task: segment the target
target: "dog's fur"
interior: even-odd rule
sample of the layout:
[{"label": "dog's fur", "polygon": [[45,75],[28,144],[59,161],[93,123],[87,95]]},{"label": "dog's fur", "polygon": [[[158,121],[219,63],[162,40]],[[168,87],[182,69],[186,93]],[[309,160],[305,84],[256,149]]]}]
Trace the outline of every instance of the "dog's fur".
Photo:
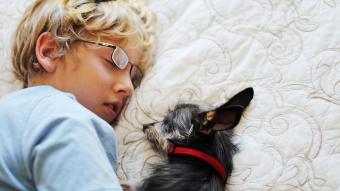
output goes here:
[{"label": "dog's fur", "polygon": [[[232,130],[238,123],[243,112],[253,97],[253,88],[247,88],[233,97],[228,102],[212,111],[202,111],[199,106],[192,104],[179,104],[165,117],[163,121],[150,124],[144,126],[144,131],[149,141],[163,154],[167,154],[168,147],[173,145],[178,146],[192,148],[203,152],[217,159],[222,165],[227,173],[227,178],[231,175],[233,168],[233,163],[232,159],[233,155],[237,150],[237,147],[231,142]],[[166,160],[154,166],[150,174],[136,190],[141,191],[224,191],[226,183],[215,169],[205,161],[194,157],[186,156],[174,156],[170,155]]]}]

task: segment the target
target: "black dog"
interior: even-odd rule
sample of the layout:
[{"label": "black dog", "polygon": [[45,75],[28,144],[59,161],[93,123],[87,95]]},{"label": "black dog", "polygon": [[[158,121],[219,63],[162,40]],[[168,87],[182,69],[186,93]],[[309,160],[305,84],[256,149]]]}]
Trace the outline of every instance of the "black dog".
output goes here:
[{"label": "black dog", "polygon": [[149,141],[153,143],[160,152],[168,155],[168,159],[159,164],[154,166],[150,174],[137,189],[140,191],[223,191],[228,178],[231,174],[233,169],[233,163],[232,159],[233,155],[237,150],[237,147],[231,142],[232,130],[239,122],[243,111],[249,104],[253,97],[254,92],[252,88],[247,88],[233,97],[228,102],[214,110],[208,111],[202,111],[196,104],[180,104],[176,106],[174,110],[169,112],[162,122],[158,122],[146,125],[144,125],[143,129]]}]

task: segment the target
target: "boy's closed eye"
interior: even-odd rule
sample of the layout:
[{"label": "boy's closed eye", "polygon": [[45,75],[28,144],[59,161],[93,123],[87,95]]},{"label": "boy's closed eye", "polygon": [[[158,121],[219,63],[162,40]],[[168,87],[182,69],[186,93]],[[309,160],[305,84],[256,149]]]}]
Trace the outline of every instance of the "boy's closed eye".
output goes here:
[{"label": "boy's closed eye", "polygon": [[109,65],[110,65],[111,69],[113,67],[115,69],[119,69],[115,64],[114,62],[113,64],[113,61],[106,58],[103,58],[104,61]]},{"label": "boy's closed eye", "polygon": [[134,89],[138,87],[140,84],[143,77],[143,75],[139,68],[131,63],[129,61],[129,64],[124,69],[120,69],[111,59],[107,59],[106,57],[101,57],[101,58],[105,63],[105,65],[109,67],[109,69],[117,71],[117,70],[128,71],[129,71],[130,79],[134,87]]},{"label": "boy's closed eye", "polygon": [[102,59],[105,63],[105,64],[109,69],[114,70],[122,70],[119,68],[118,67],[115,63],[112,63],[114,62],[110,59],[108,59],[104,57],[101,57]]},{"label": "boy's closed eye", "polygon": [[110,69],[116,70],[129,71],[129,76],[130,74],[131,81],[135,81],[133,79],[135,78],[134,75],[135,77],[134,73],[136,73],[132,71],[134,71],[133,68],[132,64],[127,64],[129,65],[125,68],[124,69],[120,69],[115,63],[112,62],[114,61],[104,58],[103,59],[104,61],[109,68]]}]

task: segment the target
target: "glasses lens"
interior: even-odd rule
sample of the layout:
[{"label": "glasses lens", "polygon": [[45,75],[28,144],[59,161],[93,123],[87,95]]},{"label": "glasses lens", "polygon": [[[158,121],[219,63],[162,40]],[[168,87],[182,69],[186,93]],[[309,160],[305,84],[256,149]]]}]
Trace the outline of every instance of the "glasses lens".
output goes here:
[{"label": "glasses lens", "polygon": [[117,67],[121,69],[125,69],[127,67],[128,63],[128,57],[126,53],[119,47],[117,46],[114,50],[112,54],[112,60],[116,65]]},{"label": "glasses lens", "polygon": [[[119,69],[124,69],[128,66],[129,62],[127,54],[124,51],[124,50],[117,46],[116,47],[113,52],[112,56],[112,60],[116,65]],[[140,84],[143,77],[143,73],[142,72],[137,66],[133,65],[132,66],[130,71],[130,75],[132,83],[134,87],[135,88],[139,87]]]},{"label": "glasses lens", "polygon": [[143,76],[143,74],[141,70],[136,66],[132,65],[130,73],[132,83],[134,87],[135,88],[139,87],[140,84],[142,80]]}]

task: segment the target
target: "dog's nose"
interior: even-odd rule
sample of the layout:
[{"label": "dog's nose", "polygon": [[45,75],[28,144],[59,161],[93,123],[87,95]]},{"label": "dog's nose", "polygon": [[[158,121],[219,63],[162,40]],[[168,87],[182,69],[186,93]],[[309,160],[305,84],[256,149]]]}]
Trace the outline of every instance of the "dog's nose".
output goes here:
[{"label": "dog's nose", "polygon": [[157,123],[159,123],[159,121],[154,122],[145,124],[143,124],[143,132],[145,132],[145,130],[146,130],[152,126],[153,126]]},{"label": "dog's nose", "polygon": [[144,133],[146,129],[147,130],[150,126],[150,124],[144,124],[143,127],[143,131]]},{"label": "dog's nose", "polygon": [[146,132],[144,131],[150,128],[150,127],[155,125],[156,123],[160,123],[160,121],[155,121],[157,122],[148,123],[143,125],[143,132]]}]

